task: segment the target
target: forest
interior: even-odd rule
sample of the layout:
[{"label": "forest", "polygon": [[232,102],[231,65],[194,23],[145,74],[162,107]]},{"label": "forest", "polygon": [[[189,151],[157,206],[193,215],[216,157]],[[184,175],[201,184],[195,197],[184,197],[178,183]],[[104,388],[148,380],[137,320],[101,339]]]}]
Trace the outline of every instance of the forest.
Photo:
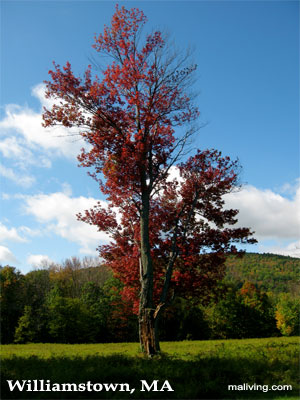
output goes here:
[{"label": "forest", "polygon": [[[58,264],[45,265],[23,274],[14,267],[8,266],[1,267],[1,343],[88,343],[133,342],[138,340],[138,325],[132,302],[122,295],[122,284],[105,265],[101,265],[97,258],[87,258],[81,259],[73,257]],[[224,278],[207,293],[185,298],[175,295],[171,305],[164,310],[160,326],[160,340],[164,341],[222,339],[255,338],[298,335],[300,301],[298,280],[300,263],[299,259],[277,255],[248,253],[243,256],[227,256]]]}]

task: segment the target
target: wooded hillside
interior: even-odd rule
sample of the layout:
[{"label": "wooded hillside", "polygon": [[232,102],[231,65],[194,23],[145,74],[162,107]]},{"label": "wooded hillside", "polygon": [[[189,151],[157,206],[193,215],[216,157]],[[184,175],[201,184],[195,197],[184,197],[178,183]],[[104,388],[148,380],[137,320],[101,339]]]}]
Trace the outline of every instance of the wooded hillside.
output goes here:
[{"label": "wooded hillside", "polygon": [[292,294],[296,294],[300,293],[300,283],[299,279],[300,275],[300,259],[291,257],[272,254],[267,254],[247,253],[241,258],[233,256],[229,256],[226,262],[226,271],[227,269],[225,280],[228,282],[236,283],[241,287],[244,281],[248,281],[254,283],[264,292],[272,292],[275,294],[284,293],[288,292]]}]

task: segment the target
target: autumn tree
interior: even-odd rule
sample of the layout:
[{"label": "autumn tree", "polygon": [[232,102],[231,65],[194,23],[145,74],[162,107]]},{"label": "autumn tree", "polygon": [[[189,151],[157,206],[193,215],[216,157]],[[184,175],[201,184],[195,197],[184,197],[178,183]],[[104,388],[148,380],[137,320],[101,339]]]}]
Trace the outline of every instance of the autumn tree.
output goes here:
[{"label": "autumn tree", "polygon": [[299,297],[294,297],[288,293],[282,293],[279,297],[276,307],[275,315],[277,328],[278,328],[282,335],[286,336],[299,335],[300,311],[300,301]]},{"label": "autumn tree", "polygon": [[142,36],[142,29],[146,22],[146,18],[142,11],[136,8],[129,10],[117,6],[110,25],[104,27],[104,32],[95,38],[94,49],[102,55],[109,56],[112,61],[101,73],[101,78],[94,74],[90,65],[82,78],[75,77],[69,62],[63,67],[54,64],[54,69],[49,72],[52,79],[47,84],[46,96],[60,101],[55,103],[51,110],[44,110],[44,127],[60,124],[66,127],[77,127],[87,146],[79,156],[81,166],[94,168],[92,175],[99,183],[102,193],[106,195],[108,206],[102,208],[101,203],[78,217],[110,234],[112,239],[110,245],[100,247],[101,255],[125,284],[125,294],[135,300],[139,291],[139,329],[142,348],[150,355],[155,354],[159,349],[157,326],[159,315],[170,299],[171,286],[199,289],[206,282],[213,281],[219,272],[214,266],[222,265],[224,252],[236,250],[230,244],[235,241],[249,241],[250,230],[227,228],[235,223],[236,210],[224,210],[223,195],[237,185],[236,164],[215,151],[199,152],[182,164],[191,138],[197,130],[194,124],[200,114],[189,93],[196,66],[189,63],[189,55],[172,52],[161,32],[156,31],[147,36]]}]

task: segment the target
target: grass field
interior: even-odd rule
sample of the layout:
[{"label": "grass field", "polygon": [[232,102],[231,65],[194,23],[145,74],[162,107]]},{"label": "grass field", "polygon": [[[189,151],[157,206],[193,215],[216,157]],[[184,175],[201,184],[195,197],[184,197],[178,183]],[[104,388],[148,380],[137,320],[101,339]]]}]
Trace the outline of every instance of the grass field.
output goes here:
[{"label": "grass field", "polygon": [[[298,399],[299,389],[299,337],[285,338],[253,339],[243,340],[166,342],[161,344],[162,355],[150,360],[145,358],[139,351],[139,346],[135,343],[70,345],[60,344],[3,345],[1,353],[2,394],[1,399],[13,398],[18,399],[99,399],[103,398],[122,399],[132,398],[137,399],[275,399]],[[31,380],[31,386],[34,380],[43,380],[49,384],[76,383],[128,383],[129,389],[136,388],[133,392],[119,391],[119,386],[115,392],[110,390],[73,392],[9,390],[7,380]],[[158,390],[167,379],[173,391],[167,391],[169,385],[165,385],[165,391],[141,391],[141,380],[146,380],[148,384],[158,379]],[[246,390],[228,391],[228,385],[244,385],[261,385],[261,390]],[[291,385],[294,390],[276,391],[270,389],[272,385]],[[96,389],[100,389],[99,384]]]}]

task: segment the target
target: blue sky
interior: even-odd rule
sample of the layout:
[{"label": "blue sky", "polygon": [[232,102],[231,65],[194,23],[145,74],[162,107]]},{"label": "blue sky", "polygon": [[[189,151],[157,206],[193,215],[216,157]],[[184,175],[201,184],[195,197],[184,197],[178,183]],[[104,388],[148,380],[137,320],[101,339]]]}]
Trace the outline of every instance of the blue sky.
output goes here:
[{"label": "blue sky", "polygon": [[[196,143],[199,148],[216,148],[234,158],[238,157],[243,167],[241,177],[244,187],[239,193],[231,194],[226,199],[228,206],[240,209],[240,224],[254,229],[260,244],[250,247],[250,251],[271,252],[299,257],[299,197],[299,1],[242,1],[118,1],[128,8],[137,7],[141,8],[149,19],[145,30],[159,29],[167,31],[179,48],[194,47],[193,60],[199,66],[195,89],[200,92],[198,100],[202,122],[207,125],[200,132]],[[62,65],[69,60],[76,74],[82,74],[94,53],[92,46],[94,34],[102,32],[104,24],[109,24],[116,2],[110,1],[11,1],[1,0],[1,55],[0,172],[1,178],[0,263],[14,265],[24,273],[45,260],[59,262],[68,257],[96,255],[95,248],[108,238],[93,228],[76,221],[75,213],[91,207],[98,199],[104,200],[95,182],[86,175],[86,171],[77,167],[76,155],[84,143],[72,141],[63,130],[45,130],[40,126],[42,106],[48,104],[44,97],[43,81],[47,78],[53,60]]]}]

